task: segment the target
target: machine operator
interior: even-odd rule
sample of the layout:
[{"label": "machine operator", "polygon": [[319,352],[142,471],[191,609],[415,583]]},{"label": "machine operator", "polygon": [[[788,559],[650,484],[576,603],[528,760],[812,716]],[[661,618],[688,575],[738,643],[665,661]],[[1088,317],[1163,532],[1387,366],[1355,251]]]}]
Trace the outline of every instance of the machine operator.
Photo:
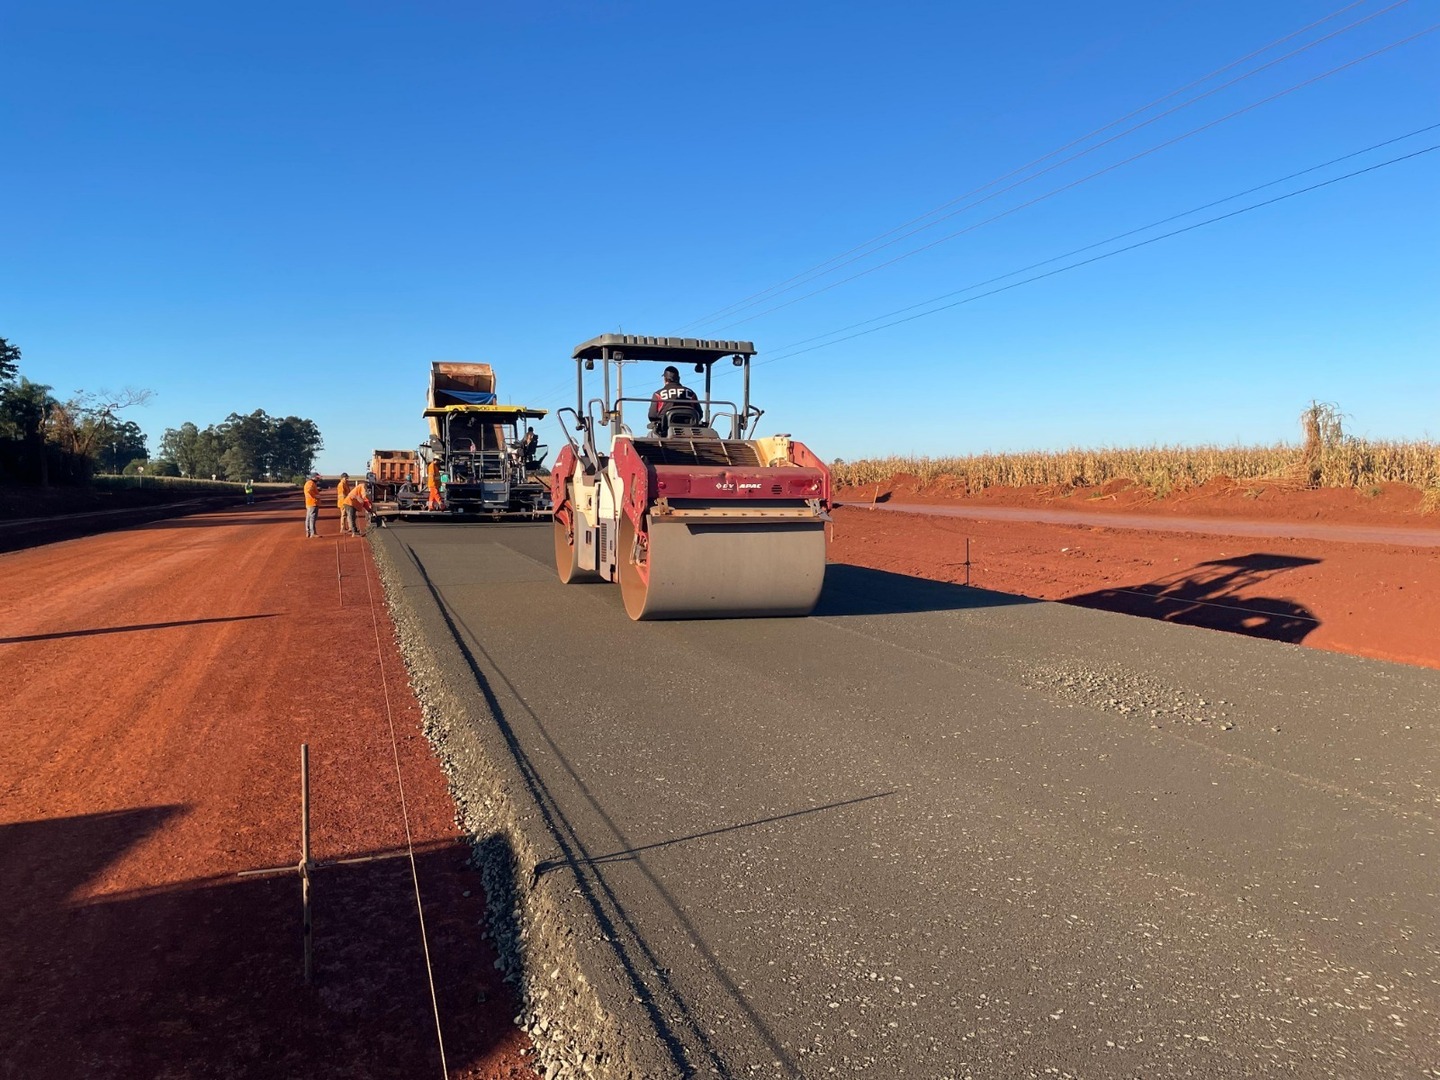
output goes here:
[{"label": "machine operator", "polygon": [[667,433],[668,421],[666,414],[682,403],[698,403],[697,395],[693,391],[681,384],[678,369],[673,366],[667,366],[663,373],[663,386],[654,394],[648,413],[648,417],[658,434],[663,436]]}]

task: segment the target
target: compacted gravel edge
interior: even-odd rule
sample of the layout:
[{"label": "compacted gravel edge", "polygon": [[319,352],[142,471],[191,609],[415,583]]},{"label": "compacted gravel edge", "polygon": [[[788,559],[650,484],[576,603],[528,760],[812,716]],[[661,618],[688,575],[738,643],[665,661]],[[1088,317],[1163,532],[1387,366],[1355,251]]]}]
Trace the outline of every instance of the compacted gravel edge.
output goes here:
[{"label": "compacted gravel edge", "polygon": [[[546,1079],[650,1077],[638,1069],[623,1024],[602,1006],[596,983],[619,989],[622,982],[604,946],[605,935],[582,908],[569,903],[565,874],[536,875],[537,865],[552,865],[562,852],[549,829],[547,815],[528,784],[499,724],[476,686],[475,669],[417,566],[384,530],[375,530],[369,539],[410,680],[424,718],[424,730],[447,777],[461,826],[469,834],[486,892],[489,928],[506,981],[515,985],[522,1007],[514,1022],[529,1034],[535,1049],[537,1073]],[[571,923],[593,923],[580,930]],[[536,843],[552,851],[536,852]],[[578,956],[577,942],[587,955]]]}]

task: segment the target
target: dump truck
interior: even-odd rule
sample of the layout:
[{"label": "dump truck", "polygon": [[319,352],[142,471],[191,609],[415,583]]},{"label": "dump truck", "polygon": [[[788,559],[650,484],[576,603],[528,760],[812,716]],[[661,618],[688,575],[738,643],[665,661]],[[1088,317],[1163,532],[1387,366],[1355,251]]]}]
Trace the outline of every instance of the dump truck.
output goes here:
[{"label": "dump truck", "polygon": [[423,509],[426,496],[421,459],[417,450],[374,449],[372,453],[367,478],[371,486],[372,516],[383,519]]},{"label": "dump truck", "polygon": [[[561,582],[618,581],[627,613],[633,620],[807,615],[815,608],[823,585],[831,498],[831,474],[819,457],[787,433],[758,438],[755,431],[763,412],[749,401],[753,342],[605,334],[575,347],[577,405],[556,412],[567,439],[550,474],[556,568]],[[703,393],[662,402],[660,395],[626,393],[634,365],[664,363],[703,375]],[[722,401],[713,396],[715,367],[726,360],[741,371],[740,401]],[[586,375],[601,368],[601,397],[586,399]]]}]

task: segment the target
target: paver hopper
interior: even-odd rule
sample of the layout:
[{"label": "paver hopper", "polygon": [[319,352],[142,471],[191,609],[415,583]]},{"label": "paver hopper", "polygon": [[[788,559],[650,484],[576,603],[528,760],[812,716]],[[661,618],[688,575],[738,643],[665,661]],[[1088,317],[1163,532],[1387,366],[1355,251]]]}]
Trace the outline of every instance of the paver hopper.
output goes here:
[{"label": "paver hopper", "polygon": [[[824,578],[831,489],[829,470],[806,446],[785,435],[754,437],[753,430],[763,412],[749,403],[750,363],[756,349],[750,342],[606,334],[576,346],[578,406],[557,413],[567,438],[550,476],[557,569],[562,582],[619,581],[627,613],[635,620],[756,616],[808,615],[818,600]],[[646,362],[664,362],[703,375],[703,391],[694,402],[673,402],[645,429],[653,387],[647,384],[643,396],[626,396],[627,368]],[[743,371],[742,398],[739,404],[711,396],[715,364],[727,360]],[[585,375],[600,365],[603,396],[586,400]],[[602,452],[596,441],[608,426],[610,446]],[[638,431],[625,421],[627,406],[640,426]]]}]

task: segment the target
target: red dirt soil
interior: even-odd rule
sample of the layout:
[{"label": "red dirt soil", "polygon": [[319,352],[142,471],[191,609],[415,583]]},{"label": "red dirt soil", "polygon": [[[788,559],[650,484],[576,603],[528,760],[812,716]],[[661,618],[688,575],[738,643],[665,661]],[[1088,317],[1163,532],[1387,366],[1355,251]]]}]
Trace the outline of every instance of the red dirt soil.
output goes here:
[{"label": "red dirt soil", "polygon": [[305,540],[298,499],[183,518],[0,556],[0,649],[10,693],[0,708],[0,875],[7,884],[0,922],[0,1076],[40,1080],[65,1077],[405,1077],[442,1075],[436,1029],[409,857],[314,870],[314,986],[302,984],[299,875],[237,878],[238,872],[300,862],[299,745],[310,745],[312,861],[408,852],[398,759],[450,1076],[489,1080],[531,1076],[513,992],[500,978],[485,930],[485,895],[457,829],[445,778],[423,733],[366,542],[338,537],[335,510],[322,509],[322,538]]},{"label": "red dirt soil", "polygon": [[[1440,514],[1423,514],[1421,492],[1398,484],[1369,492],[1215,483],[1162,500],[1121,481],[1100,489],[994,489],[969,497],[945,482],[927,487],[901,476],[882,486],[840,490],[830,560],[954,582],[1047,600],[1057,600],[1386,660],[1440,669]],[[989,510],[1082,517],[1095,523],[1063,524],[869,511],[871,506],[907,504],[982,516]],[[1286,537],[1288,524],[1341,536],[1358,527],[1383,527],[1395,542],[1377,543]],[[1158,529],[1186,518],[1186,532],[1154,531],[1105,524],[1107,514],[1125,520],[1150,515]],[[1242,523],[1257,523],[1259,535],[1224,535]],[[1215,532],[1190,524],[1190,519],[1210,519]]]}]

